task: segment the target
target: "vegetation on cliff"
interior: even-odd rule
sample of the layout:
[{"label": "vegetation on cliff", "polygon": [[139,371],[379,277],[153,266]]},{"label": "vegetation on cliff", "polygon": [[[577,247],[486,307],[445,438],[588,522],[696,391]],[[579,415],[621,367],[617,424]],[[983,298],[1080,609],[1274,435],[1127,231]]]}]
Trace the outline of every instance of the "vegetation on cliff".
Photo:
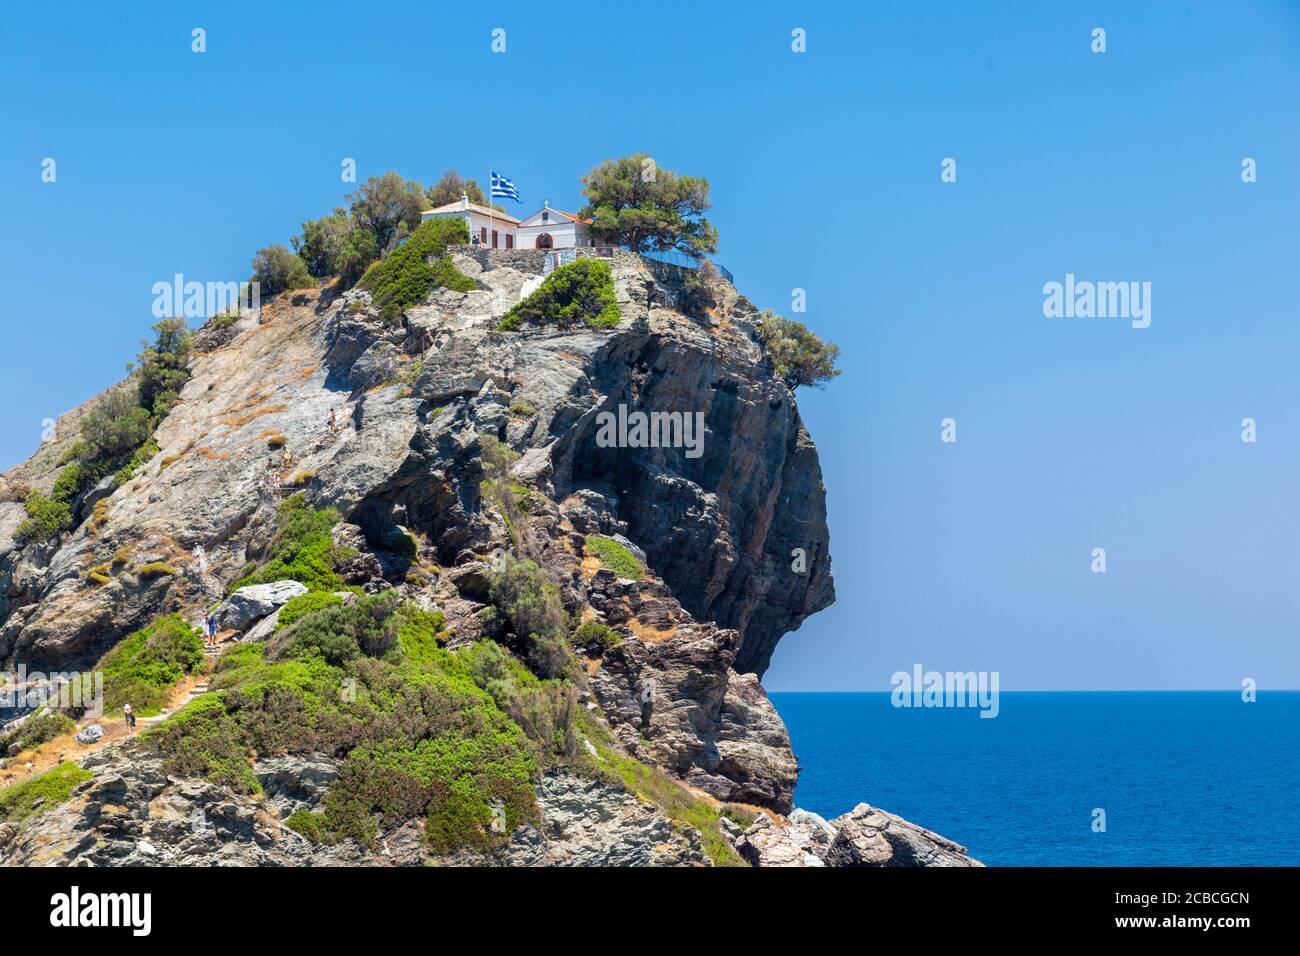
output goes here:
[{"label": "vegetation on cliff", "polygon": [[498,331],[517,331],[524,322],[548,323],[569,327],[581,324],[597,329],[608,329],[617,325],[621,318],[608,262],[593,258],[581,258],[551,272],[536,291],[508,311],[498,327]]},{"label": "vegetation on cliff", "polygon": [[[441,614],[424,612],[388,592],[307,613],[267,643],[239,644],[221,656],[212,679],[212,691],[176,717],[145,735],[146,742],[165,756],[170,772],[204,776],[247,793],[259,789],[248,765],[254,755],[320,752],[343,759],[342,771],[325,798],[317,820],[295,820],[296,828],[326,842],[350,837],[370,845],[379,824],[422,818],[430,848],[441,853],[465,847],[485,849],[537,814],[532,782],[546,765],[574,754],[572,689],[537,678],[490,641],[454,653],[437,646],[444,635]],[[505,830],[493,824],[500,814]]]},{"label": "vegetation on cliff", "polygon": [[581,217],[593,219],[592,229],[605,243],[624,246],[633,251],[675,251],[697,258],[718,248],[718,232],[702,214],[710,208],[708,181],[701,177],[681,176],[657,164],[648,154],[638,153],[603,162],[582,178],[587,203],[580,212]]},{"label": "vegetation on cliff", "polygon": [[834,343],[825,342],[802,323],[775,314],[770,310],[764,310],[756,324],[759,338],[772,362],[774,371],[792,390],[802,384],[823,387],[841,373],[834,365],[841,351]]},{"label": "vegetation on cliff", "polygon": [[640,561],[625,547],[613,538],[601,535],[592,534],[586,537],[585,546],[600,562],[602,566],[615,573],[618,577],[638,581],[644,577],[645,570]]},{"label": "vegetation on cliff", "polygon": [[374,305],[385,322],[392,324],[399,322],[403,310],[423,300],[437,286],[464,292],[475,288],[475,283],[456,269],[446,255],[447,245],[468,243],[468,233],[462,219],[432,219],[419,225],[407,240],[382,259],[374,263],[363,276],[360,285],[371,292]]},{"label": "vegetation on cliff", "polygon": [[107,711],[118,711],[128,702],[139,716],[149,716],[158,713],[166,704],[171,691],[182,678],[199,670],[203,663],[203,641],[200,632],[186,623],[179,614],[170,614],[133,633],[116,645],[104,658],[101,666],[104,682],[104,706]]},{"label": "vegetation on cliff", "polygon": [[331,532],[341,518],[336,508],[316,510],[309,507],[303,494],[299,493],[281,503],[278,518],[278,529],[268,548],[270,559],[260,567],[251,567],[246,574],[229,587],[231,593],[245,586],[285,580],[299,581],[313,591],[335,591],[343,588],[343,580],[335,569],[337,563],[351,555],[334,544]]},{"label": "vegetation on cliff", "polygon": [[80,421],[80,439],[68,453],[49,494],[30,493],[24,503],[28,518],[15,529],[14,538],[20,545],[49,542],[76,524],[80,497],[110,475],[114,489],[130,480],[138,468],[158,451],[152,437],[154,430],[179,399],[179,392],[189,377],[188,366],[191,342],[184,318],[165,319],[153,326],[155,337],[152,343],[145,343],[137,361],[134,379],[108,391]]},{"label": "vegetation on cliff", "polygon": [[35,714],[0,737],[0,756],[4,755],[14,746],[20,751],[39,746],[60,735],[68,732],[75,727],[75,722],[69,717],[55,710],[44,710]]},{"label": "vegetation on cliff", "polygon": [[93,776],[91,772],[83,769],[71,762],[64,762],[37,776],[0,790],[0,823],[12,823],[21,824],[33,817],[51,810],[68,800],[74,787]]}]

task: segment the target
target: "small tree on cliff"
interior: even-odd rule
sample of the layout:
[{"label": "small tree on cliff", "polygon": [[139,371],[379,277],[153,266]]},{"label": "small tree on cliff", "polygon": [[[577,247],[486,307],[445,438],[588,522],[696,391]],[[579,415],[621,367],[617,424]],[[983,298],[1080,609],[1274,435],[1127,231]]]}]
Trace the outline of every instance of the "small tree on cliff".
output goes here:
[{"label": "small tree on cliff", "polygon": [[291,252],[284,245],[276,244],[257,250],[251,264],[253,272],[252,281],[259,282],[260,294],[273,295],[288,289],[305,288],[314,285],[303,260]]},{"label": "small tree on cliff", "polygon": [[792,390],[801,385],[810,385],[821,388],[841,373],[834,364],[840,353],[839,347],[831,342],[825,342],[802,323],[778,315],[766,309],[757,320],[757,331],[760,339],[772,361],[774,370]]},{"label": "small tree on cliff", "polygon": [[153,342],[142,342],[142,350],[138,359],[139,374],[138,404],[159,422],[165,417],[178,400],[179,393],[190,377],[189,366],[192,342],[186,321],[181,318],[170,318],[156,323],[152,328],[156,334]]},{"label": "small tree on cliff", "polygon": [[424,205],[424,188],[419,182],[403,179],[398,173],[389,171],[381,177],[372,177],[346,197],[355,223],[374,233],[379,251],[386,251],[391,243],[412,231],[421,223],[420,213]]},{"label": "small tree on cliff", "polygon": [[[425,197],[433,208],[459,201],[463,195],[467,196],[470,202],[485,207],[489,205],[481,188],[475,180],[462,178],[454,168],[444,172],[438,182],[426,190]],[[505,212],[503,206],[492,203],[492,208]]]},{"label": "small tree on cliff", "polygon": [[633,251],[677,251],[696,258],[717,250],[718,232],[702,214],[710,208],[708,181],[701,177],[679,176],[672,171],[656,165],[648,155],[640,153],[603,163],[583,178],[583,193],[588,201],[579,214],[593,220],[593,231],[607,243],[625,245]]}]

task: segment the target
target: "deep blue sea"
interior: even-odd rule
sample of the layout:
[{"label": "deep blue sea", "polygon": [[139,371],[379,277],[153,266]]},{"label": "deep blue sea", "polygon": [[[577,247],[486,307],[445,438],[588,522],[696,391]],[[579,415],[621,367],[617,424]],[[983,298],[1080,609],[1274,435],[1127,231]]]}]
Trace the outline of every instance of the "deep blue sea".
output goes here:
[{"label": "deep blue sea", "polygon": [[[1300,865],[1300,692],[1261,692],[1253,704],[1233,692],[1002,692],[998,717],[981,719],[973,708],[895,709],[888,693],[771,693],[771,698],[788,726],[801,769],[795,804],[830,819],[865,801],[966,845],[973,856],[990,865]],[[1106,833],[1092,831],[1093,808],[1106,810]]]}]

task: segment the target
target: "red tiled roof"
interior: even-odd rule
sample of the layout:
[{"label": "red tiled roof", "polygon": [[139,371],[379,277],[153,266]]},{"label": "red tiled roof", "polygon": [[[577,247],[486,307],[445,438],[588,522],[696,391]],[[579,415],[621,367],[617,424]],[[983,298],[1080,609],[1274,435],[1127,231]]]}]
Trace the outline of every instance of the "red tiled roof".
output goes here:
[{"label": "red tiled roof", "polygon": [[595,221],[591,219],[584,219],[576,215],[556,209],[551,206],[550,210],[575,222],[588,225],[592,225]]}]

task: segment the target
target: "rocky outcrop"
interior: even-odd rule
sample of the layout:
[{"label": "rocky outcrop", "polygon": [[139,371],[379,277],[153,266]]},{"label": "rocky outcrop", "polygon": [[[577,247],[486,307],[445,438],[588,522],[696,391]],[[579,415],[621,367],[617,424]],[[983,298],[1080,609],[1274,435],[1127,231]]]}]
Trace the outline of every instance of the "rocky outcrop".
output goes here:
[{"label": "rocky outcrop", "polygon": [[521,826],[505,849],[494,856],[492,862],[504,865],[548,866],[619,866],[706,865],[706,858],[701,850],[699,834],[692,827],[675,827],[658,809],[611,785],[565,773],[546,774],[537,790],[543,821],[540,826]]},{"label": "rocky outcrop", "polygon": [[781,822],[762,812],[735,842],[736,849],[747,862],[759,867],[975,867],[984,865],[969,856],[965,847],[880,809],[863,804],[829,822],[815,814],[797,809]]},{"label": "rocky outcrop", "polygon": [[69,803],[23,827],[0,825],[0,864],[60,866],[350,866],[493,865],[602,866],[705,865],[698,833],[691,827],[674,825],[662,812],[613,786],[563,771],[546,774],[536,787],[541,823],[520,827],[502,848],[489,856],[468,854],[431,858],[417,822],[380,830],[372,847],[348,839],[332,846],[316,845],[283,824],[295,810],[316,808],[339,769],[334,761],[318,756],[287,756],[259,762],[253,769],[266,794],[264,801],[234,794],[207,781],[171,778],[163,771],[160,759],[135,744],[103,750],[83,761],[95,776],[76,788]]},{"label": "rocky outcrop", "polygon": [[[736,836],[753,861],[873,862],[887,842],[890,859],[927,865],[948,860],[900,821],[871,814],[786,845],[805,826],[791,809],[798,769],[787,732],[759,681],[779,638],[834,599],[824,493],[817,454],[789,389],[770,373],[754,332],[756,309],[728,285],[705,314],[681,308],[681,275],[620,252],[610,263],[622,320],[614,329],[531,327],[509,334],[495,331],[504,313],[541,279],[542,258],[479,252],[454,257],[477,287],[466,293],[440,289],[394,324],[380,322],[365,291],[315,290],[280,299],[203,340],[179,402],[156,432],[160,452],[119,489],[106,484],[92,522],[87,501],[77,503],[78,528],[47,546],[15,545],[22,486],[49,490],[84,409],[64,417],[51,443],[2,479],[11,499],[0,503],[0,659],[44,669],[91,663],[128,633],[173,610],[197,617],[274,548],[278,499],[266,489],[268,457],[286,449],[294,462],[282,479],[316,508],[337,507],[338,570],[346,584],[370,593],[394,589],[423,608],[442,611],[455,648],[496,632],[481,618],[497,553],[515,550],[537,561],[558,588],[567,614],[611,627],[617,640],[581,650],[587,706],[606,720],[619,747],[712,799],[768,807],[770,827]],[[417,863],[425,852],[415,823],[381,835],[377,848],[313,845],[281,825],[288,813],[315,805],[336,768],[328,758],[270,757],[254,768],[268,796],[259,803],[201,781],[170,780],[146,753],[111,749],[68,805],[17,832],[3,853],[15,862],[312,864]],[[514,834],[499,863],[620,865],[700,862],[699,840],[617,787],[555,771],[538,783],[543,822]],[[699,416],[702,444],[610,445],[597,439],[602,413]],[[220,605],[221,624],[258,640],[274,631],[279,610],[302,586],[279,582],[243,589]],[[488,435],[511,447],[524,516],[509,524],[484,496],[483,447]],[[645,573],[622,578],[600,565],[585,545],[597,533],[621,542]],[[191,815],[211,826],[189,829]]]},{"label": "rocky outcrop", "polygon": [[227,629],[242,630],[254,622],[276,612],[292,598],[308,592],[308,587],[296,581],[286,580],[243,587],[237,590],[217,608],[216,613],[220,624]]}]

